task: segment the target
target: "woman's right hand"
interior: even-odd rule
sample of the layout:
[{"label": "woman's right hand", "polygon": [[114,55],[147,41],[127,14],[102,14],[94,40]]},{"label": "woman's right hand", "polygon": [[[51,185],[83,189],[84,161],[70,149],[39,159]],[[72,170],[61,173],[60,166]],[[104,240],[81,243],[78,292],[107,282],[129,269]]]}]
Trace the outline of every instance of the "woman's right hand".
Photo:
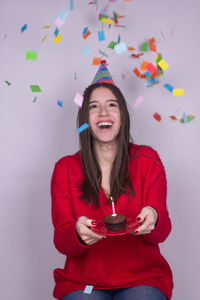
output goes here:
[{"label": "woman's right hand", "polygon": [[76,230],[78,235],[85,244],[90,245],[94,244],[95,243],[101,239],[104,238],[106,238],[106,236],[100,235],[95,233],[88,227],[93,226],[94,226],[95,222],[95,221],[84,216],[80,216],[82,217],[79,217],[76,223]]}]

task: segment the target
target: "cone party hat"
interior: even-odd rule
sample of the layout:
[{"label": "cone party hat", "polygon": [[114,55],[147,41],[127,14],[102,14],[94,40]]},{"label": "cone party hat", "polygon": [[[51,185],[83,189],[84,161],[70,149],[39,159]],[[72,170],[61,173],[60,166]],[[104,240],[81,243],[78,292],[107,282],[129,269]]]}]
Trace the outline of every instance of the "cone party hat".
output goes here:
[{"label": "cone party hat", "polygon": [[92,85],[97,83],[101,84],[102,83],[108,83],[114,85],[115,85],[111,76],[107,68],[107,65],[105,60],[103,60],[102,59],[101,64],[91,84]]}]

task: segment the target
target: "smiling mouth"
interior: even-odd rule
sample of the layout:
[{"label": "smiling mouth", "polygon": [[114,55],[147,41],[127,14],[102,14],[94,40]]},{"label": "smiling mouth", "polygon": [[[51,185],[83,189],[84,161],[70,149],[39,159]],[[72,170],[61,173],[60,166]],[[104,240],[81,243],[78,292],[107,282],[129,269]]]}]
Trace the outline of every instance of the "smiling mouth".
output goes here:
[{"label": "smiling mouth", "polygon": [[112,124],[109,122],[101,122],[103,123],[99,123],[98,126],[99,128],[103,129],[107,129],[112,127]]}]

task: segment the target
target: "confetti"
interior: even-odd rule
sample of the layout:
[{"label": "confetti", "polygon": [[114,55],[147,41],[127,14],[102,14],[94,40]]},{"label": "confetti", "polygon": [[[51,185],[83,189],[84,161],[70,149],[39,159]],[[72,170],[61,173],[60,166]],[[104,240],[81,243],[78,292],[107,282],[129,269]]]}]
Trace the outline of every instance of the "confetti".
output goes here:
[{"label": "confetti", "polygon": [[144,42],[141,47],[141,51],[145,52],[148,51],[148,43],[146,42]]},{"label": "confetti", "polygon": [[35,96],[32,102],[35,103],[37,99],[37,96]]},{"label": "confetti", "polygon": [[152,76],[157,70],[157,68],[151,63],[149,63],[146,68],[148,71],[148,73],[149,71]]},{"label": "confetti", "polygon": [[163,119],[161,117],[156,111],[153,115],[154,119],[159,122]]},{"label": "confetti", "polygon": [[119,45],[121,38],[119,34],[118,33],[118,38],[117,42]]},{"label": "confetti", "polygon": [[62,37],[60,33],[56,36],[55,36],[53,40],[55,44],[59,43],[62,39]]},{"label": "confetti", "polygon": [[126,42],[121,42],[123,43],[116,44],[114,48],[117,54],[120,54],[126,51],[127,51],[127,47],[125,43]]},{"label": "confetti", "polygon": [[173,92],[173,88],[174,89],[170,84],[165,84],[164,87],[171,92]]},{"label": "confetti", "polygon": [[134,108],[136,108],[143,102],[144,98],[143,94],[142,96],[141,94],[137,99],[134,104]]},{"label": "confetti", "polygon": [[144,60],[143,60],[140,67],[141,70],[145,71],[146,69],[149,64],[149,62]]},{"label": "confetti", "polygon": [[41,92],[41,90],[39,86],[37,85],[30,85],[30,87],[33,93],[34,92]]},{"label": "confetti", "polygon": [[99,49],[99,53],[103,55],[104,56],[108,57],[108,55],[106,53]]},{"label": "confetti", "polygon": [[63,21],[66,19],[69,13],[65,7],[64,7],[59,15],[59,18]]},{"label": "confetti", "polygon": [[102,58],[96,57],[94,57],[93,60],[92,65],[100,65],[101,63]]},{"label": "confetti", "polygon": [[74,76],[74,80],[78,79],[77,78],[77,73],[75,71]]},{"label": "confetti", "polygon": [[98,37],[99,41],[104,41],[105,39],[105,35],[103,29],[102,31],[98,31]]},{"label": "confetti", "polygon": [[3,39],[5,40],[6,39],[8,35],[6,34],[5,34]]},{"label": "confetti", "polygon": [[155,39],[153,38],[152,37],[149,41],[149,49],[154,52],[156,52],[156,50]]},{"label": "confetti", "polygon": [[77,92],[74,99],[74,101],[80,108],[82,106],[83,98],[83,96],[79,93]]},{"label": "confetti", "polygon": [[91,50],[88,46],[86,47],[82,50],[82,54],[85,56],[91,53]]},{"label": "confetti", "polygon": [[9,86],[12,84],[10,82],[6,80],[5,83]]},{"label": "confetti", "polygon": [[126,76],[125,73],[120,74],[122,75],[122,79],[125,80],[126,80]]},{"label": "confetti", "polygon": [[144,55],[144,53],[140,53],[136,54],[131,54],[131,56],[135,58],[139,58],[139,57]]},{"label": "confetti", "polygon": [[52,26],[49,25],[45,25],[47,26],[43,26],[42,29],[48,29]]},{"label": "confetti", "polygon": [[63,106],[63,101],[61,100],[57,100],[57,105],[61,107]]},{"label": "confetti", "polygon": [[56,28],[54,32],[54,35],[57,37],[59,33],[59,31],[57,27]]},{"label": "confetti", "polygon": [[135,49],[135,48],[131,46],[130,46],[126,48],[130,51],[136,50]]},{"label": "confetti", "polygon": [[80,127],[78,129],[78,133],[80,133],[85,130],[89,127],[89,124],[85,123]]},{"label": "confetti", "polygon": [[108,18],[103,17],[103,19],[102,17],[100,21],[103,23],[106,23],[110,25],[113,23],[113,20]]},{"label": "confetti", "polygon": [[107,48],[114,49],[117,44],[117,42],[111,41],[107,47]]},{"label": "confetti", "polygon": [[26,60],[37,60],[37,52],[35,51],[27,51],[26,50],[25,55]]},{"label": "confetti", "polygon": [[47,37],[47,35],[45,35],[41,41],[42,42],[44,42]]},{"label": "confetti", "polygon": [[21,33],[23,33],[27,28],[27,24],[24,24],[21,28]]},{"label": "confetti", "polygon": [[59,17],[53,22],[58,26],[56,27],[61,28],[63,26],[66,21],[67,20],[61,20]]},{"label": "confetti", "polygon": [[169,66],[165,61],[166,60],[163,59],[159,60],[158,65],[162,70],[165,70],[170,67]]},{"label": "confetti", "polygon": [[181,123],[187,123],[193,120],[194,120],[195,117],[192,115],[187,115],[187,117],[185,113],[184,112],[183,117],[178,121]]},{"label": "confetti", "polygon": [[74,0],[70,0],[70,11],[74,10]]},{"label": "confetti", "polygon": [[172,115],[168,117],[170,118],[170,119],[175,121],[176,120],[178,119],[173,115]]},{"label": "confetti", "polygon": [[92,33],[88,30],[84,35],[83,35],[84,40],[85,39]]},{"label": "confetti", "polygon": [[184,95],[184,89],[173,89],[173,95],[176,96],[180,96]]}]

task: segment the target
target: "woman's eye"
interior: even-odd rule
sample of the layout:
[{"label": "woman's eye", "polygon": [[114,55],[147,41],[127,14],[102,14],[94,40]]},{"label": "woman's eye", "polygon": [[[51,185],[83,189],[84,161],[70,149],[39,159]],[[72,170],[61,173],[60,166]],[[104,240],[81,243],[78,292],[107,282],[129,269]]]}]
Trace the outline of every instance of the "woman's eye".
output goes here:
[{"label": "woman's eye", "polygon": [[96,108],[97,108],[97,105],[93,104],[89,106],[89,110]]},{"label": "woman's eye", "polygon": [[113,103],[115,102],[111,103],[108,105],[111,107],[116,107],[117,105],[117,103]]}]

